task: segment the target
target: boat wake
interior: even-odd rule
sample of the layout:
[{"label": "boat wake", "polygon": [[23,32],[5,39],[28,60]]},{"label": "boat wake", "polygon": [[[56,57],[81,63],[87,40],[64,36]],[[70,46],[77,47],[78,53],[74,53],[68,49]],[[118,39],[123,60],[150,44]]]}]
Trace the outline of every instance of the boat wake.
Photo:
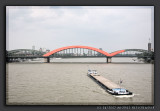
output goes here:
[{"label": "boat wake", "polygon": [[141,95],[139,94],[133,94],[136,95]]},{"label": "boat wake", "polygon": [[114,97],[119,98],[127,98],[134,97],[134,94],[130,95],[113,95]]}]

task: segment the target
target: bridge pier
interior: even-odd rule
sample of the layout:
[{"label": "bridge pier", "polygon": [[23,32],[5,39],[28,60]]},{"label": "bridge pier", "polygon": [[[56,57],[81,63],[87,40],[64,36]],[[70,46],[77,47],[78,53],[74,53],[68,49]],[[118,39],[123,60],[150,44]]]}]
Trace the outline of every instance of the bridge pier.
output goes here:
[{"label": "bridge pier", "polygon": [[107,57],[106,60],[107,63],[111,63],[112,58],[111,60],[112,57]]},{"label": "bridge pier", "polygon": [[50,63],[50,57],[46,57],[48,58],[44,58],[44,62],[49,63]]}]

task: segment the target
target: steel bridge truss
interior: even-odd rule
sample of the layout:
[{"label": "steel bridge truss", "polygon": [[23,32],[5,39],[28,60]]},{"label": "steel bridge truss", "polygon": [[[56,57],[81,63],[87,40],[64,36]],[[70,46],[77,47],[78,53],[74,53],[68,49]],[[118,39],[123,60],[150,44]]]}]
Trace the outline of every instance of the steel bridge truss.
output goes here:
[{"label": "steel bridge truss", "polygon": [[[100,53],[96,51],[88,49],[80,48],[69,48],[71,49],[66,49],[55,53],[50,56],[51,57],[61,57],[65,58],[74,57],[107,57],[107,56]],[[137,49],[125,49],[125,51],[114,56],[112,57],[142,57],[147,55],[143,55],[149,52],[147,51],[149,50]],[[113,51],[112,53],[114,53]]]},{"label": "steel bridge truss", "polygon": [[65,57],[63,58],[70,57],[106,57],[106,56],[96,51],[88,49],[80,48],[69,48],[71,49],[66,49],[55,53],[50,56],[51,57]]},{"label": "steel bridge truss", "polygon": [[33,56],[31,57],[36,56],[41,56],[47,52],[44,52],[40,51],[29,49],[18,49],[14,50],[8,51],[6,53],[6,56],[13,57],[13,56],[17,56],[21,57],[24,56],[22,57],[26,56],[24,57]]},{"label": "steel bridge truss", "polygon": [[[65,57],[63,58],[72,57],[107,57],[107,56],[103,54],[96,51],[90,49],[78,48],[71,48],[63,50],[62,50],[55,53],[49,56],[52,57]],[[46,52],[39,51],[30,49],[16,49],[18,50],[7,51],[6,56],[9,57],[34,57],[32,58],[36,57],[40,57],[41,58]],[[149,56],[149,54],[148,50],[138,49],[125,49],[125,51],[116,55],[112,56],[115,57],[136,57],[145,56]],[[114,53],[113,51],[112,53]]]},{"label": "steel bridge truss", "polygon": [[125,51],[114,56],[115,57],[143,57],[149,55],[148,52],[149,54],[148,50],[138,49],[125,49]]},{"label": "steel bridge truss", "polygon": [[[107,53],[101,53],[105,51],[99,50],[95,50],[84,48],[79,48],[75,47],[77,48],[70,48],[59,50],[53,53],[52,52],[49,56],[45,56],[43,55],[47,53],[45,52],[29,49],[19,49],[10,51],[6,51],[6,61],[10,62],[11,61],[24,61],[30,59],[32,60],[36,58],[46,58],[49,62],[49,58],[55,57],[56,58],[76,58],[99,57],[106,57],[108,62],[109,57],[110,58],[115,57],[133,57],[146,58],[150,58],[152,57],[152,53],[147,50],[139,49],[128,49],[116,51],[111,53],[112,54],[104,55]],[[109,56],[107,55],[112,55],[113,53],[113,56]],[[49,51],[48,53],[50,53]]]}]

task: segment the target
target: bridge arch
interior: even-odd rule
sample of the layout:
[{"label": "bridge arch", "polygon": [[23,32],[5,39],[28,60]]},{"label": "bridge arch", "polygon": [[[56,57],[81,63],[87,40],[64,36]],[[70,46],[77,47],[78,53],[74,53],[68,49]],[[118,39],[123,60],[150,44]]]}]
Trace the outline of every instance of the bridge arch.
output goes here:
[{"label": "bridge arch", "polygon": [[75,48],[79,48],[88,49],[98,52],[106,56],[109,56],[110,57],[125,51],[126,50],[120,50],[110,54],[102,50],[92,47],[86,46],[81,46],[78,45],[74,46],[68,46],[59,48],[47,53],[42,56],[44,57],[48,57],[53,54],[63,50]]}]

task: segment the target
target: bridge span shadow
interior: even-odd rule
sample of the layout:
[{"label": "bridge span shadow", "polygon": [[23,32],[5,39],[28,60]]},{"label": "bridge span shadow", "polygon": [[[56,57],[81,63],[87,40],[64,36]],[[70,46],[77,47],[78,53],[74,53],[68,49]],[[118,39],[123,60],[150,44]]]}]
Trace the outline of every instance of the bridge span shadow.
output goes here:
[{"label": "bridge span shadow", "polygon": [[52,62],[48,63],[44,62],[11,62],[6,64],[109,64],[107,65],[112,64],[150,64],[152,63],[148,63],[136,62],[114,62],[110,63],[102,62]]}]

